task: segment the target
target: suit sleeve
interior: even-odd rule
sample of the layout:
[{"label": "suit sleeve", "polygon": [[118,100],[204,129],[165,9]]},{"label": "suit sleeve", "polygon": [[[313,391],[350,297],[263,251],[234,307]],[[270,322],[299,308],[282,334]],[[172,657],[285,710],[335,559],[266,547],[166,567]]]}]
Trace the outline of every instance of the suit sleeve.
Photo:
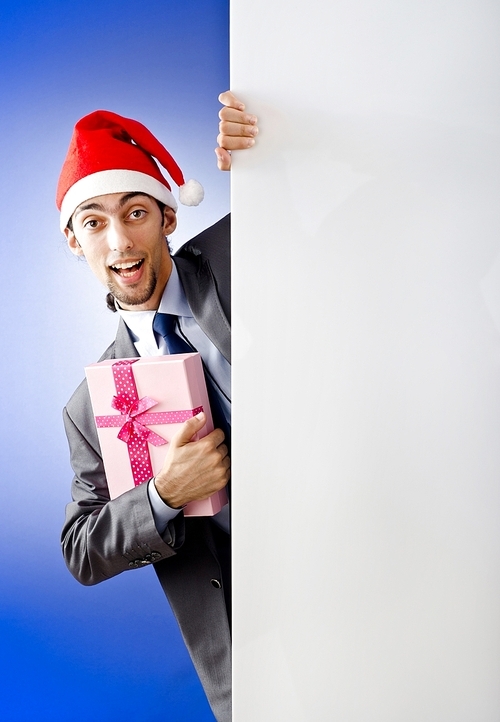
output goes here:
[{"label": "suit sleeve", "polygon": [[72,484],[72,502],[67,506],[65,523],[62,533],[62,550],[67,566],[75,578],[83,584],[92,585],[129,569],[137,568],[175,555],[175,549],[183,544],[184,524],[182,514],[169,523],[163,537],[157,531],[147,493],[147,484],[142,484],[114,499],[110,500],[86,383],[79,387],[63,412],[64,422],[70,448],[71,462],[75,474]]}]

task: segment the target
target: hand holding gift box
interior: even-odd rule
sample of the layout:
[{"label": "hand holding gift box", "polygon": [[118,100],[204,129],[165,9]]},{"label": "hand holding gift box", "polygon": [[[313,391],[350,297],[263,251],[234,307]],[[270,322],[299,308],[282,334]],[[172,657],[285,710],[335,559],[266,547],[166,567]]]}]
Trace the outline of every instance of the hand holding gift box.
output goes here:
[{"label": "hand holding gift box", "polygon": [[[205,423],[205,416],[203,412],[188,420],[172,439],[162,470],[156,474],[155,483],[160,494],[172,508],[182,507],[194,496],[198,498],[211,494],[218,488],[222,469],[220,447],[224,440],[224,434],[220,429],[216,429],[212,435],[201,438],[193,445],[191,439]],[[188,515],[192,515],[192,502],[186,505]],[[186,478],[189,478],[189,486],[186,486]],[[227,449],[224,445],[224,453],[227,454]]]},{"label": "hand holding gift box", "polygon": [[198,353],[154,357],[108,360],[91,365],[85,368],[111,498],[115,498],[126,491],[156,476],[156,486],[163,499],[172,507],[179,507],[188,502],[183,514],[190,516],[208,516],[216,514],[228,502],[225,488],[217,491],[228,477],[229,461],[221,430],[214,431],[201,360]]}]

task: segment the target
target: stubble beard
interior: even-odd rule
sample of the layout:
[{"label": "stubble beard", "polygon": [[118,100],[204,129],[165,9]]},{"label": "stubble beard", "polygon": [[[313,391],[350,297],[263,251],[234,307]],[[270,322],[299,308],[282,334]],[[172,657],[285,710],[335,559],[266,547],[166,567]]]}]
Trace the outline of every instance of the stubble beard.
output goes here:
[{"label": "stubble beard", "polygon": [[142,291],[130,289],[129,291],[115,285],[111,279],[107,284],[110,292],[118,302],[120,304],[126,306],[132,306],[145,304],[149,301],[155,291],[157,283],[157,278],[155,270],[152,267],[151,273],[145,288]]}]

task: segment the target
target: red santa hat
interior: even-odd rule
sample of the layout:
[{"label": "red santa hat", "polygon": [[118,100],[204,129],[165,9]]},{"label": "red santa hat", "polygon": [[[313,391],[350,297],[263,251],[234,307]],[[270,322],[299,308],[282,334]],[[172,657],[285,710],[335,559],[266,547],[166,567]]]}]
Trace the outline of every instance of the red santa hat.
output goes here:
[{"label": "red santa hat", "polygon": [[181,170],[168,151],[145,126],[137,121],[123,117],[110,111],[98,110],[84,117],[76,123],[67,155],[58,182],[56,203],[60,213],[60,227],[64,230],[74,211],[82,203],[96,196],[121,192],[144,192],[177,211],[177,204],[169,184],[162,174],[154,158],[167,170],[171,178],[179,187],[179,201],[185,205],[197,205],[203,200],[204,192],[202,186],[195,180],[185,181]]}]

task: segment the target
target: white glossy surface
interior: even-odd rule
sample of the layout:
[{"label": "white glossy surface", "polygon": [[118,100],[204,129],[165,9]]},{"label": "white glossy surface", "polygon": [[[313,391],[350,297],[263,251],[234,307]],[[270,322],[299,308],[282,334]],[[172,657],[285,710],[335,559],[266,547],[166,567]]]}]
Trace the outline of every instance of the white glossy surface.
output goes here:
[{"label": "white glossy surface", "polygon": [[254,153],[236,158],[233,179],[234,336],[233,471],[235,722],[348,722],[497,722],[500,717],[500,282],[499,6],[485,1],[307,3],[257,0],[251,5],[232,0],[232,86],[260,116],[262,133]]}]

